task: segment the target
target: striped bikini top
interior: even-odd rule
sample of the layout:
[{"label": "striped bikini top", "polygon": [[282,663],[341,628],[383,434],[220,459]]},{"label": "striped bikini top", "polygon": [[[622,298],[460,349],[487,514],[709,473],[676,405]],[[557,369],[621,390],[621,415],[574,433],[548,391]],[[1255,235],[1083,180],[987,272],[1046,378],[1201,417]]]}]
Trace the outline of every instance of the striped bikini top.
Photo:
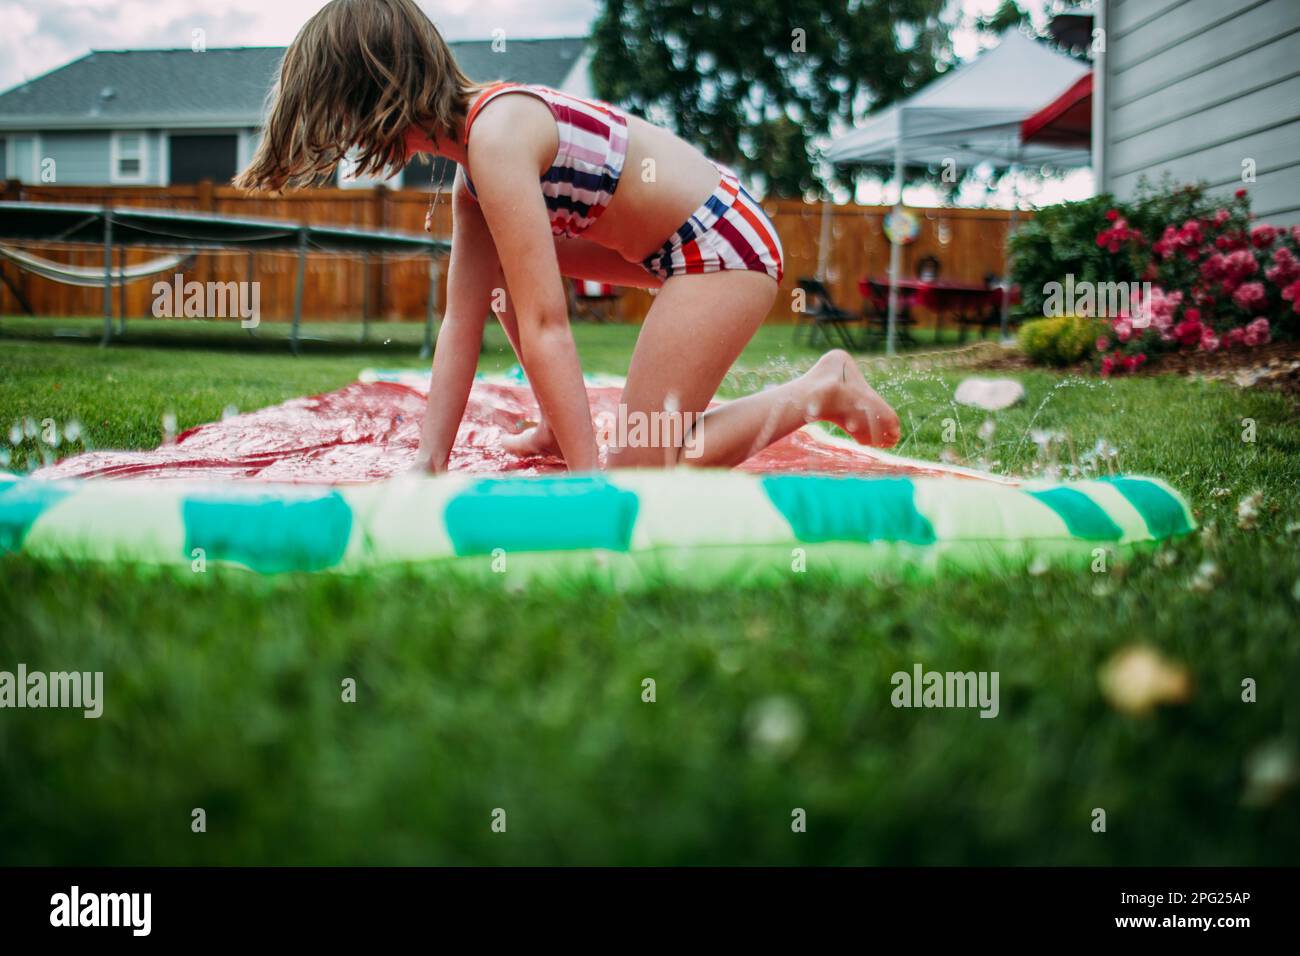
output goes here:
[{"label": "striped bikini top", "polygon": [[[540,180],[553,235],[577,237],[596,221],[612,199],[622,173],[628,145],[627,119],[610,105],[576,97],[541,86],[499,82],[484,90],[471,107],[466,118],[464,138],[467,145],[472,124],[483,107],[497,96],[508,93],[527,93],[540,99],[548,105],[556,121],[559,144],[554,162]],[[470,194],[478,198],[467,168],[465,178]]]}]

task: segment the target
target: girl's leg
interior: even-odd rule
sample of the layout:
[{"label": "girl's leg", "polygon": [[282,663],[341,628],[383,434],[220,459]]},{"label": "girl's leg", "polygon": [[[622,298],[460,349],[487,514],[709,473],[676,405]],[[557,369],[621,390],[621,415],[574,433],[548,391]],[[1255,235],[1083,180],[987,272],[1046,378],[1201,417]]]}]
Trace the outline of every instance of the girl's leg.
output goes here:
[{"label": "girl's leg", "polygon": [[770,277],[754,271],[725,271],[707,274],[677,276],[664,283],[648,314],[635,348],[620,410],[627,423],[627,436],[635,436],[637,421],[654,423],[654,413],[675,412],[682,414],[679,442],[665,443],[663,431],[648,423],[642,431],[651,441],[610,449],[609,466],[660,466],[684,463],[699,466],[733,467],[811,421],[826,420],[841,426],[860,442],[889,448],[900,436],[897,414],[868,384],[850,355],[839,350],[825,354],[809,372],[791,382],[706,410],[724,376],[767,315],[778,289]]},{"label": "girl's leg", "polygon": [[[658,288],[663,282],[634,263],[629,262],[613,251],[583,240],[556,237],[555,248],[561,274],[567,278],[609,283],[625,287]],[[535,426],[503,440],[504,450],[522,457],[558,453],[558,446],[543,419]],[[520,347],[517,321],[508,292],[497,299],[503,305],[495,313],[521,365],[525,367]],[[498,288],[506,289],[504,275],[499,275]]]}]

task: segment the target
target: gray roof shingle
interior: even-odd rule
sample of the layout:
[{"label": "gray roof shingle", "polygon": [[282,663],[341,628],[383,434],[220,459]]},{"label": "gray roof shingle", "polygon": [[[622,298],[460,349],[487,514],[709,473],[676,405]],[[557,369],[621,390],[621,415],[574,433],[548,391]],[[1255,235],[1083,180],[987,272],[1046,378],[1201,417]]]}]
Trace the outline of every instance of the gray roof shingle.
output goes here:
[{"label": "gray roof shingle", "polygon": [[[171,126],[260,125],[266,94],[285,49],[281,47],[214,48],[198,54],[188,49],[97,51],[0,94],[0,128],[138,125]],[[449,44],[465,72],[476,82],[502,79],[556,86],[564,81],[587,43],[583,37],[527,40],[509,40],[504,52],[493,52],[492,41],[458,41]]]}]

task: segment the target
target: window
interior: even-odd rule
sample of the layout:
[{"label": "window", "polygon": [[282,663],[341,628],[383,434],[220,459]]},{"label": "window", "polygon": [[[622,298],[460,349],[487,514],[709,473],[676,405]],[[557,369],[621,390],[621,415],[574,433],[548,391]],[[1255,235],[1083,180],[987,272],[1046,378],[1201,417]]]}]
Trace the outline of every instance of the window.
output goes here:
[{"label": "window", "polygon": [[110,142],[110,182],[115,183],[141,183],[145,181],[145,136],[141,133],[113,133]]},{"label": "window", "polygon": [[7,176],[28,183],[38,182],[37,155],[37,144],[36,137],[27,135],[12,136],[9,141]]}]

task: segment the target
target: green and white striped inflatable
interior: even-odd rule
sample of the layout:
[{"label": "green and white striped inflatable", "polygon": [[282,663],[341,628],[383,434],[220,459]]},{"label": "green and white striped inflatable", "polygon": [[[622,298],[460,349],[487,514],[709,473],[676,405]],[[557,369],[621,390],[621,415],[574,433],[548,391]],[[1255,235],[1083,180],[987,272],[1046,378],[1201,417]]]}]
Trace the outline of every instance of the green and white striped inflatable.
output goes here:
[{"label": "green and white striped inflatable", "polygon": [[412,476],[374,484],[334,487],[168,481],[55,481],[8,477],[0,479],[0,552],[19,552],[36,557],[199,567],[227,564],[262,572],[309,571],[360,572],[397,564],[451,562],[465,571],[570,578],[588,574],[622,585],[641,580],[736,581],[817,568],[850,574],[890,569],[1010,571],[1032,559],[1087,563],[1099,548],[1120,552],[1185,534],[1196,526],[1185,500],[1159,479],[1120,477],[1064,484],[1028,483],[1018,486],[969,479],[776,475],[682,469],[552,477]]}]

